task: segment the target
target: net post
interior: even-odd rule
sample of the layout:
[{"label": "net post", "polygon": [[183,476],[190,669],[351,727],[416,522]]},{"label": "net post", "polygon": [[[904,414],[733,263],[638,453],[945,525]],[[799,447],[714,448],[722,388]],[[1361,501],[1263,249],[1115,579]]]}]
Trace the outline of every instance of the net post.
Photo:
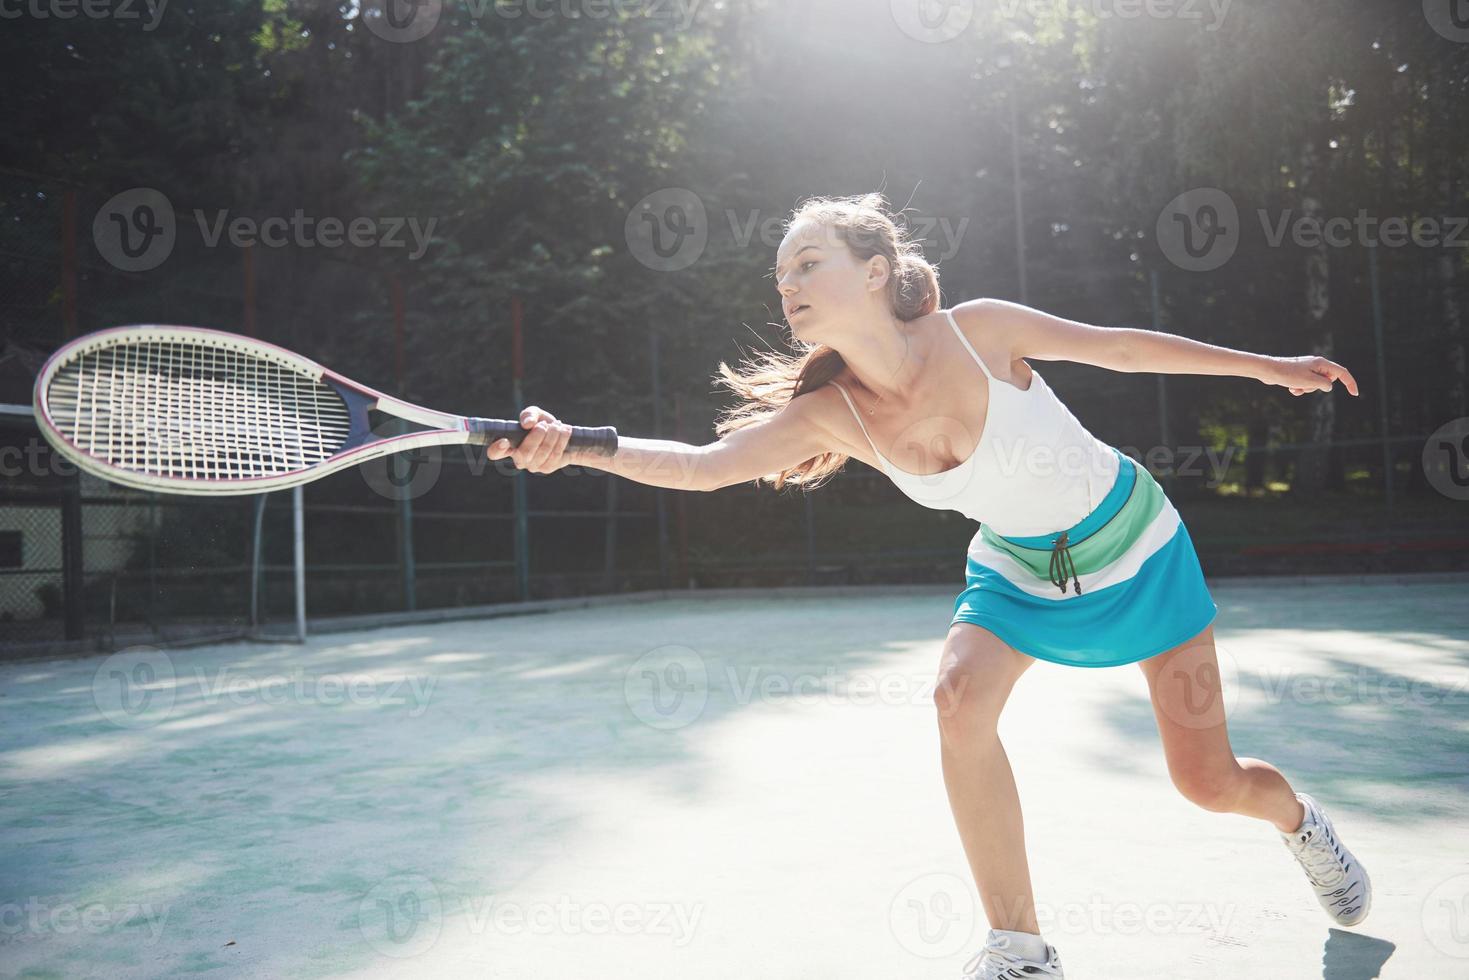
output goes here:
[{"label": "net post", "polygon": [[1390,552],[1395,549],[1395,532],[1394,465],[1389,434],[1388,391],[1388,378],[1385,366],[1383,331],[1383,320],[1377,246],[1373,244],[1367,248],[1376,367],[1379,395],[1379,426],[1382,450],[1386,513],[1385,517],[1387,546]]},{"label": "net post", "polygon": [[[688,547],[687,494],[681,492],[675,499],[675,513],[677,548],[677,564],[680,589],[687,589],[691,587],[688,562]],[[675,440],[684,441],[682,392],[674,392],[675,418],[674,422]]]},{"label": "net post", "polygon": [[62,545],[62,578],[64,637],[68,640],[81,640],[85,634],[83,591],[85,586],[83,544],[83,528],[81,494],[81,472],[74,470],[64,478],[61,513]]},{"label": "net post", "polygon": [[[528,514],[528,499],[526,472],[517,467],[513,479],[514,539],[514,555],[516,576],[516,593],[519,601],[527,601],[530,597],[529,579]],[[511,296],[512,338],[512,395],[515,405],[513,418],[518,421],[524,405],[522,385],[523,367],[523,333],[522,329],[523,309],[520,296]]]},{"label": "net post", "polygon": [[[666,591],[669,587],[669,539],[665,488],[655,488],[659,577],[659,589]],[[658,328],[655,323],[650,329],[650,366],[654,437],[662,439],[662,428],[660,377],[660,349]]]},{"label": "net post", "polygon": [[808,490],[802,487],[802,495],[804,499],[804,519],[806,535],[807,579],[807,585],[817,585],[817,551],[813,494]]},{"label": "net post", "polygon": [[260,493],[254,497],[254,514],[250,569],[250,614],[249,623],[251,631],[258,631],[261,625],[260,608],[260,591],[262,568],[263,520],[267,501],[269,497],[269,493]]},{"label": "net post", "polygon": [[[398,553],[404,609],[408,611],[416,610],[416,571],[414,553],[412,500],[405,481],[403,485],[405,490],[398,499],[397,529]],[[394,367],[397,390],[400,397],[407,398],[405,341],[406,331],[405,302],[402,284],[397,272],[392,270],[389,277],[390,295],[394,333]],[[388,463],[394,468],[408,465],[401,454],[395,454]],[[400,420],[398,430],[405,433],[411,430],[407,420]]]},{"label": "net post", "polygon": [[298,484],[292,488],[294,553],[293,558],[295,585],[296,639],[303,643],[307,637],[306,626],[304,546],[304,516],[303,487]]},{"label": "net post", "polygon": [[604,575],[606,592],[611,593],[615,591],[616,576],[618,485],[615,474],[606,473],[606,513],[604,547]]}]

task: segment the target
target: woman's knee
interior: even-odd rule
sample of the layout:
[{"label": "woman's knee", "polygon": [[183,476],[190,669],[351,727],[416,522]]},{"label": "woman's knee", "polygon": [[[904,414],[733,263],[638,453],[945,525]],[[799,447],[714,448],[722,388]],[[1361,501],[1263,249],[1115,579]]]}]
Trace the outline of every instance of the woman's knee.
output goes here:
[{"label": "woman's knee", "polygon": [[935,687],[934,700],[940,730],[945,741],[952,744],[962,744],[993,737],[997,730],[998,720],[1015,682],[1033,660],[1017,652],[989,631],[967,624],[956,624],[951,630],[944,646]]},{"label": "woman's knee", "polygon": [[1246,776],[1237,763],[1233,766],[1225,765],[1197,766],[1169,772],[1171,779],[1177,790],[1188,800],[1203,809],[1214,812],[1231,812],[1241,793]]}]

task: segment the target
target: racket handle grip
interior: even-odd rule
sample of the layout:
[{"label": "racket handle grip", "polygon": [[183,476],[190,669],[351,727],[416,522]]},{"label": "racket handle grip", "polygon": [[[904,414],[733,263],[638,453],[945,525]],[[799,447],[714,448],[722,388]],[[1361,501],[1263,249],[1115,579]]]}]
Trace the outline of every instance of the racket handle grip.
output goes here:
[{"label": "racket handle grip", "polygon": [[[616,454],[618,446],[618,433],[614,426],[586,427],[574,426],[566,450],[611,458]],[[508,439],[511,445],[518,447],[530,430],[523,428],[519,423],[493,419],[471,418],[466,420],[466,426],[471,434],[468,442],[472,445],[488,445],[501,439]]]}]

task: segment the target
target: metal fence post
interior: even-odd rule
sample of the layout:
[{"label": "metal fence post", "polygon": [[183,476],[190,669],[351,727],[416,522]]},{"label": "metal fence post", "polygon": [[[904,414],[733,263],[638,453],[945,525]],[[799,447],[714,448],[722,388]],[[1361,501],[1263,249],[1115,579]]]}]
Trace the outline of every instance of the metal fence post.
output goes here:
[{"label": "metal fence post", "polygon": [[62,564],[64,635],[67,640],[82,640],[85,631],[83,593],[84,588],[82,507],[81,502],[80,473],[73,471],[65,480],[62,496]]},{"label": "metal fence post", "polygon": [[[1172,444],[1169,430],[1166,383],[1166,374],[1159,373],[1157,377],[1158,407],[1161,443],[1163,447],[1171,450]],[[1150,283],[1152,326],[1153,332],[1162,332],[1159,278],[1157,270],[1150,270]],[[1164,492],[1171,495],[1174,491],[1174,467],[1171,462],[1164,476]],[[1146,463],[1146,454],[1144,454],[1144,466]]]},{"label": "metal fence post", "polygon": [[257,629],[261,626],[260,605],[261,581],[263,573],[262,541],[263,537],[263,520],[267,501],[269,497],[268,492],[255,495],[250,570],[250,628]]},{"label": "metal fence post", "polygon": [[605,538],[604,547],[604,567],[605,587],[608,592],[614,591],[616,582],[617,513],[618,501],[618,478],[613,474],[607,473]]},{"label": "metal fence post", "polygon": [[[668,528],[665,489],[660,487],[655,490],[655,503],[658,531],[659,587],[665,590],[669,587],[668,577],[669,551]],[[655,326],[650,332],[651,354],[650,352],[654,438],[662,439],[661,414],[660,357],[659,337]]]},{"label": "metal fence post", "polygon": [[303,487],[299,484],[292,488],[294,552],[296,630],[298,639],[304,641],[307,635],[306,628],[305,579],[304,544],[304,516]]},{"label": "metal fence post", "polygon": [[[530,599],[528,529],[528,495],[525,471],[517,467],[513,476],[514,544],[514,556],[516,572],[516,593],[519,601],[526,601]],[[523,363],[522,303],[518,296],[513,296],[511,302],[512,324],[512,395],[515,405],[513,419],[518,420],[524,405],[522,385]]]},{"label": "metal fence post", "polygon": [[1395,511],[1393,463],[1388,425],[1387,383],[1383,338],[1383,329],[1377,249],[1376,245],[1368,247],[1369,275],[1379,391],[1379,423],[1382,446],[1387,517],[1386,537],[1389,551],[1395,550],[1394,515]]},{"label": "metal fence post", "polygon": [[401,572],[404,608],[409,611],[416,610],[416,568],[414,551],[412,502],[410,494],[406,490],[407,484],[405,480],[403,493],[400,498],[398,511],[399,541],[399,562]]},{"label": "metal fence post", "polygon": [[816,541],[814,523],[814,505],[813,494],[809,491],[803,490],[807,553],[808,579],[808,584],[816,585],[816,568],[817,564],[816,551]]}]

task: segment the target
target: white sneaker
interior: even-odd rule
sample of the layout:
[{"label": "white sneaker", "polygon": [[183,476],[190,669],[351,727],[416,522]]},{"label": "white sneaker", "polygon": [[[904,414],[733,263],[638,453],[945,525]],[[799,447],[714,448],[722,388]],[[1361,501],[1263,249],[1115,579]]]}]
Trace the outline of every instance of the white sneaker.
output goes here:
[{"label": "white sneaker", "polygon": [[1371,883],[1368,874],[1355,857],[1337,838],[1332,823],[1313,798],[1302,792],[1295,795],[1305,808],[1306,815],[1302,825],[1294,833],[1281,835],[1283,841],[1304,869],[1314,888],[1321,906],[1340,926],[1352,926],[1361,922],[1369,913],[1371,901]]},{"label": "white sneaker", "polygon": [[1059,954],[1053,946],[1046,945],[1047,958],[1044,962],[1026,959],[1011,951],[1011,937],[996,934],[992,928],[988,935],[983,949],[963,966],[962,980],[1022,980],[1026,978],[1052,978],[1064,980]]}]

